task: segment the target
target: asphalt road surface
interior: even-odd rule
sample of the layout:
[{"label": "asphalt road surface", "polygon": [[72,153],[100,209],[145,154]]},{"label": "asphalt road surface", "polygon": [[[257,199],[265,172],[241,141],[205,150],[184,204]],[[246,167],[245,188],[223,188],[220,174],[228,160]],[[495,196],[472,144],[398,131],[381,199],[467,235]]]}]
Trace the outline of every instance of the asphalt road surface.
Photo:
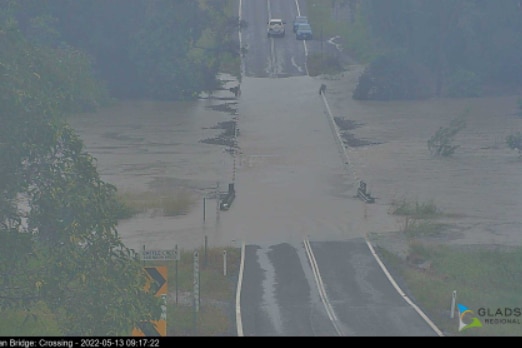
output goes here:
[{"label": "asphalt road surface", "polygon": [[[242,1],[242,16],[249,24],[241,33],[242,43],[249,48],[244,61],[243,91],[239,105],[239,144],[241,149],[239,171],[235,181],[237,196],[232,209],[220,216],[220,233],[230,239],[242,241],[246,244],[241,297],[242,334],[246,336],[352,336],[437,335],[434,331],[394,288],[378,264],[364,240],[367,227],[364,220],[365,204],[355,197],[357,181],[350,169],[334,135],[324,99],[318,92],[321,82],[306,75],[305,57],[312,43],[296,40],[288,25],[285,38],[266,38],[266,18],[282,18],[289,24],[297,13],[306,14],[305,9],[296,7],[296,0],[281,1]],[[311,266],[310,251],[316,261],[315,272]],[[310,239],[312,248],[307,251],[303,242]]]}]

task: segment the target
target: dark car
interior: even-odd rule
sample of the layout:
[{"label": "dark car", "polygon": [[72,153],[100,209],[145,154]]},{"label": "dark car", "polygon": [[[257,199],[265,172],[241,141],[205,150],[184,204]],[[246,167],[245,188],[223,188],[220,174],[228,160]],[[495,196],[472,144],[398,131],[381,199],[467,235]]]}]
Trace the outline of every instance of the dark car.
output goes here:
[{"label": "dark car", "polygon": [[313,36],[312,30],[310,24],[306,23],[302,23],[297,26],[296,33],[296,39],[299,40],[310,40],[314,37]]},{"label": "dark car", "polygon": [[309,23],[308,22],[308,17],[306,16],[296,16],[293,22],[293,32],[295,33],[299,24]]}]

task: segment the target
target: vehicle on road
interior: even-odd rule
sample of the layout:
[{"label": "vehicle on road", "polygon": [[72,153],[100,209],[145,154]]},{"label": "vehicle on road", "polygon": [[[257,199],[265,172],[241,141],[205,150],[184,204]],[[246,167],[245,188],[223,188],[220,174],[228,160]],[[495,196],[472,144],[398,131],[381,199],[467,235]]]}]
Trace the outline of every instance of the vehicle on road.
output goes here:
[{"label": "vehicle on road", "polygon": [[267,24],[268,24],[267,29],[267,37],[284,37],[285,35],[285,22],[281,19],[270,19]]},{"label": "vehicle on road", "polygon": [[293,22],[293,32],[295,33],[299,24],[304,24],[308,23],[308,17],[306,16],[296,16]]},{"label": "vehicle on road", "polygon": [[298,24],[296,31],[296,39],[299,40],[310,40],[314,37],[313,36],[312,30],[310,24],[306,23],[300,23],[302,24]]}]

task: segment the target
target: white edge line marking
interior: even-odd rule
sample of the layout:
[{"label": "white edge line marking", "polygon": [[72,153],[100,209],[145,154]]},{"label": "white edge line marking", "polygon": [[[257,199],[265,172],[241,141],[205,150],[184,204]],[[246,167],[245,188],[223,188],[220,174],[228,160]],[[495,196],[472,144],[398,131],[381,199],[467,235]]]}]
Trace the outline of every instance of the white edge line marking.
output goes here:
[{"label": "white edge line marking", "polygon": [[244,242],[242,243],[241,252],[240,268],[239,271],[238,280],[236,294],[236,317],[237,335],[240,336],[244,336],[242,324],[241,312],[240,303],[240,299],[242,284],[244,268],[245,247],[245,243]]},{"label": "white edge line marking", "polygon": [[424,313],[416,304],[412,302],[409,298],[402,290],[395,281],[375,251],[373,247],[367,238],[365,238],[366,243],[368,246],[372,254],[387,277],[388,279],[397,291],[407,303],[411,305],[417,312],[439,336],[445,336],[438,328]]}]

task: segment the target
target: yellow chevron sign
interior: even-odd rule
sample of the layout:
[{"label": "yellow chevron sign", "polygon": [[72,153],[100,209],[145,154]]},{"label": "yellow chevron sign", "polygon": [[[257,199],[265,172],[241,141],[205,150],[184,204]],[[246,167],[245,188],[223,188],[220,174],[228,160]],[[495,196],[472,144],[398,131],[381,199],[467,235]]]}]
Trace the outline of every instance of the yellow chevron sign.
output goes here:
[{"label": "yellow chevron sign", "polygon": [[152,291],[156,296],[160,296],[163,294],[167,294],[167,280],[168,274],[166,266],[155,266],[153,267],[145,267],[149,280],[145,287],[145,291]]},{"label": "yellow chevron sign", "polygon": [[153,337],[166,336],[166,320],[159,320],[157,321],[147,321],[139,323],[137,328],[134,328],[132,332],[132,336],[137,337]]},{"label": "yellow chevron sign", "polygon": [[[152,267],[144,267],[148,277],[148,281],[145,286],[145,291],[152,291],[156,297],[160,297],[167,294],[168,286],[167,288],[168,270],[166,266],[156,266]],[[149,337],[158,336],[166,336],[166,302],[162,306],[162,315],[160,320],[154,321],[147,321],[139,323],[132,331],[132,336],[145,336]]]}]

